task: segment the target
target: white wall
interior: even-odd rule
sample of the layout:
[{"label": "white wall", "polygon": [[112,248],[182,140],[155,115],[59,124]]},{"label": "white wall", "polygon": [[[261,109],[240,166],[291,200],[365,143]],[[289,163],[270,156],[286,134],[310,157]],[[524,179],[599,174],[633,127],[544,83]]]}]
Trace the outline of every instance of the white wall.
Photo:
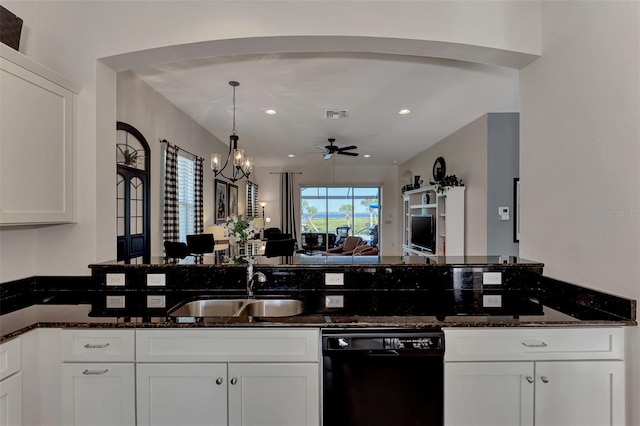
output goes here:
[{"label": "white wall", "polygon": [[455,175],[464,181],[466,188],[465,193],[465,251],[467,255],[486,255],[487,245],[487,141],[488,134],[487,123],[487,115],[485,114],[421,153],[415,157],[399,166],[399,174],[403,175],[409,171],[414,175],[420,175],[426,186],[433,178],[432,169],[434,161],[439,157],[443,157],[446,162],[446,174]]},{"label": "white wall", "polygon": [[158,142],[164,139],[191,153],[204,158],[203,202],[205,227],[214,224],[213,211],[213,178],[210,169],[210,156],[214,151],[225,155],[228,151],[228,147],[183,112],[168,101],[130,71],[117,73],[117,120],[130,124],[140,131],[146,139],[151,149],[151,173],[150,177],[151,187],[151,256],[161,256],[163,252],[162,216],[163,208],[161,177],[162,163],[162,145]]},{"label": "white wall", "polygon": [[[115,133],[115,73],[97,59],[148,49],[157,50],[118,57],[110,62],[112,69],[125,70],[134,64],[144,64],[152,57],[166,62],[205,53],[197,48],[211,48],[209,55],[237,53],[235,46],[244,46],[245,52],[290,51],[303,48],[319,51],[361,51],[429,55],[521,67],[540,52],[539,2],[393,2],[340,2],[340,14],[321,1],[244,2],[193,2],[165,1],[149,2],[3,1],[4,6],[25,19],[22,52],[81,85],[82,90],[78,97],[77,161],[79,211],[77,224],[12,230],[0,230],[0,249],[2,253],[0,282],[38,274],[88,274],[87,264],[115,258],[115,230],[110,215],[116,209],[113,194],[114,169],[111,155]],[[8,249],[25,254],[16,263],[6,260]],[[229,43],[188,45],[195,42],[222,41],[235,38]],[[349,36],[362,36],[356,39],[344,39]],[[296,36],[315,36],[310,39]]]},{"label": "white wall", "polygon": [[[640,129],[638,125],[640,114],[640,32],[639,28],[640,2],[544,2],[542,18],[543,56],[521,71],[521,146],[520,165],[522,214],[520,256],[544,262],[546,275],[602,291],[640,300]],[[640,425],[640,326],[630,329],[634,351],[629,363],[632,368],[627,377],[631,384],[628,408],[634,412],[627,420],[628,425]]]},{"label": "white wall", "polygon": [[345,166],[336,166],[334,170],[329,161],[320,160],[320,164],[315,167],[293,168],[289,169],[277,168],[258,168],[255,173],[260,183],[259,189],[260,199],[269,203],[265,210],[265,216],[270,217],[272,221],[269,226],[279,227],[281,213],[279,209],[279,194],[280,174],[270,174],[285,171],[302,173],[294,176],[295,200],[296,205],[300,207],[300,187],[312,185],[346,185],[377,186],[381,188],[380,211],[380,232],[379,237],[381,254],[388,256],[401,255],[402,249],[397,232],[399,227],[398,222],[402,216],[398,214],[397,209],[400,204],[400,196],[397,167],[393,166],[382,167],[366,166],[351,167]]}]

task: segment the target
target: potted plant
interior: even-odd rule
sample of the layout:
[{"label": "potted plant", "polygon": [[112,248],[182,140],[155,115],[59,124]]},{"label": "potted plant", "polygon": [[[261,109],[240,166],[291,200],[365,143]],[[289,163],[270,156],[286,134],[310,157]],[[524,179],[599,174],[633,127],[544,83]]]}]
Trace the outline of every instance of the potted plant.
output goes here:
[{"label": "potted plant", "polygon": [[238,254],[232,256],[232,262],[238,264],[251,262],[250,256],[246,255],[247,251],[247,241],[255,238],[260,233],[260,229],[254,224],[252,216],[245,219],[244,220],[242,215],[228,217],[225,224],[225,236],[229,237],[229,241],[233,248],[237,247],[239,249],[240,247],[244,248],[245,255],[240,255],[238,250],[233,250]]},{"label": "potted plant", "polygon": [[446,175],[442,180],[435,182],[431,182],[431,184],[436,186],[436,193],[444,193],[447,187],[451,187],[464,186],[464,182],[455,175]]},{"label": "potted plant", "polygon": [[138,160],[139,155],[137,151],[135,150],[131,151],[130,152],[128,148],[123,152],[124,160],[124,165],[129,166],[135,166]]}]

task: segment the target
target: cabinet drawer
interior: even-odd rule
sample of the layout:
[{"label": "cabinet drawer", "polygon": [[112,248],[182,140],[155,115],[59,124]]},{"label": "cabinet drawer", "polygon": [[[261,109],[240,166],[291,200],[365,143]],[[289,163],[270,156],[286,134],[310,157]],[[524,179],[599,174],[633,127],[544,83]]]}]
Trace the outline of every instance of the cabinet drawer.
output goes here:
[{"label": "cabinet drawer", "polygon": [[134,361],[135,348],[134,341],[135,335],[134,330],[73,330],[62,330],[61,340],[62,361],[81,362],[87,361],[116,362]]},{"label": "cabinet drawer", "polygon": [[21,340],[19,337],[0,345],[0,380],[1,380],[21,370]]},{"label": "cabinet drawer", "polygon": [[281,361],[302,362],[319,362],[319,329],[296,329],[260,330],[248,329],[186,330],[136,330],[136,352],[138,361],[157,362],[169,362],[250,361],[277,362]]},{"label": "cabinet drawer", "polygon": [[505,360],[545,360],[568,359],[580,360],[585,359],[623,359],[624,336],[622,328],[564,328],[560,329],[540,328],[513,328],[511,329],[445,329],[445,340],[446,344],[445,361],[482,361]]}]

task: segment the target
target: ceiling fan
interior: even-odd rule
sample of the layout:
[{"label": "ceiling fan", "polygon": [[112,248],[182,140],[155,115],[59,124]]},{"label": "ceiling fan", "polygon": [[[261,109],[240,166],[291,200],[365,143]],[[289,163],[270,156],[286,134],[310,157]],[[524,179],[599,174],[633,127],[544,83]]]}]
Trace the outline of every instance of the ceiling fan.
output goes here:
[{"label": "ceiling fan", "polygon": [[350,152],[346,152],[352,150],[359,148],[353,145],[344,147],[339,147],[334,145],[335,138],[328,138],[329,145],[325,146],[318,146],[318,148],[323,149],[325,153],[324,159],[326,160],[331,158],[335,154],[339,154],[353,156],[358,156],[358,153]]}]

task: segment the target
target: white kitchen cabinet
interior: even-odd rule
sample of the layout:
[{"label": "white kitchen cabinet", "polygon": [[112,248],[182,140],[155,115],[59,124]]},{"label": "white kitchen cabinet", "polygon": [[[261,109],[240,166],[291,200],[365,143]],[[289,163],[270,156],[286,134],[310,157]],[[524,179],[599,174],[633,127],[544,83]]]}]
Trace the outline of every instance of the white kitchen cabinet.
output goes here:
[{"label": "white kitchen cabinet", "polygon": [[136,330],[137,381],[138,425],[213,425],[298,426],[319,424],[319,382],[320,378],[319,355],[319,331],[315,329],[214,329],[208,330]]},{"label": "white kitchen cabinet", "polygon": [[625,390],[624,383],[624,361],[565,361],[563,362],[535,362],[536,371],[535,420],[535,425],[565,425],[586,426],[625,425],[624,408]]},{"label": "white kitchen cabinet", "polygon": [[79,93],[79,88],[58,74],[12,49],[0,44],[0,225],[14,225],[74,222],[74,93]]},{"label": "white kitchen cabinet", "polygon": [[4,380],[0,381],[0,426],[18,426],[22,425],[22,373],[17,373],[12,376]]},{"label": "white kitchen cabinet", "polygon": [[135,425],[135,371],[133,363],[119,364],[103,363],[77,364],[63,364],[61,377],[62,415],[63,424],[70,426],[114,426]]},{"label": "white kitchen cabinet", "polygon": [[135,425],[135,389],[134,330],[86,330],[66,329],[61,332],[61,352],[62,356],[61,383],[62,424],[66,425],[89,426],[112,426]]},{"label": "white kitchen cabinet", "polygon": [[318,424],[319,368],[317,364],[234,363],[194,364],[164,364],[139,364],[137,368],[137,406],[139,426],[205,426],[248,425],[263,426],[294,426]]},{"label": "white kitchen cabinet", "polygon": [[533,406],[534,386],[526,380],[534,377],[534,367],[532,362],[464,362],[460,363],[447,363],[445,367],[445,425],[504,426],[533,426]]},{"label": "white kitchen cabinet", "polygon": [[62,425],[61,414],[61,386],[60,329],[50,328],[37,328],[20,335],[22,350],[22,388],[24,405],[23,410],[23,425],[39,426]]},{"label": "white kitchen cabinet", "polygon": [[227,426],[227,363],[217,363],[215,364],[140,364],[137,368],[137,411],[138,425],[171,426],[179,425],[184,426]]},{"label": "white kitchen cabinet", "polygon": [[244,364],[230,363],[229,368],[229,426],[291,426],[314,425],[319,424],[319,365],[310,363],[298,364],[290,364],[252,363]]},{"label": "white kitchen cabinet", "polygon": [[475,330],[463,329],[444,330],[448,349],[445,353],[445,424],[449,426],[460,425],[526,425],[549,426],[625,425],[625,394],[623,348],[623,332],[622,328],[538,329],[515,328],[509,329]]},{"label": "white kitchen cabinet", "polygon": [[18,426],[23,424],[22,409],[23,411],[22,396],[21,349],[21,340],[19,337],[8,341],[0,345],[0,426]]}]

